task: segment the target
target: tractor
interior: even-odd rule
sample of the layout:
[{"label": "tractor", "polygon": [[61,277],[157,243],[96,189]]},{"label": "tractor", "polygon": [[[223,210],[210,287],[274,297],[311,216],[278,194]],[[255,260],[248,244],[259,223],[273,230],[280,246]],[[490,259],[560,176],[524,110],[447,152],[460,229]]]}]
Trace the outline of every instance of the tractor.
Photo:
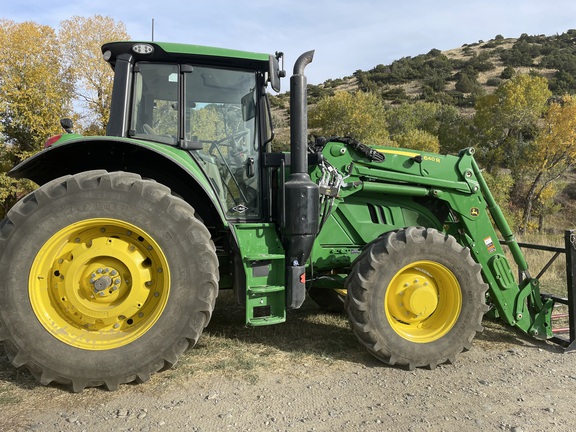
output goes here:
[{"label": "tractor", "polygon": [[[219,290],[232,290],[248,327],[285,323],[287,310],[299,308],[308,296],[326,309],[345,309],[353,332],[370,353],[382,362],[411,370],[455,361],[458,354],[469,349],[486,313],[540,340],[549,339],[570,350],[574,341],[574,232],[566,231],[566,247],[552,252],[567,254],[568,297],[540,294],[539,275],[532,277],[522,251],[484,179],[470,147],[453,156],[368,144],[346,137],[307,138],[307,79],[303,71],[313,59],[313,50],[297,58],[290,81],[290,152],[273,151],[274,132],[268,90],[279,92],[284,62],[281,52],[273,55],[174,43],[119,41],[102,45],[103,58],[115,71],[107,136],[83,136],[74,132],[70,120],[61,121],[65,133],[48,139],[44,149],[11,169],[10,176],[32,180],[40,186],[13,206],[0,226],[0,340],[11,363],[16,367],[26,366],[41,384],[62,383],[75,392],[100,385],[111,391],[123,383],[147,381],[153,373],[172,367],[182,353],[195,345],[210,320]],[[568,337],[557,336],[552,326],[553,312],[558,304],[568,309]]]}]

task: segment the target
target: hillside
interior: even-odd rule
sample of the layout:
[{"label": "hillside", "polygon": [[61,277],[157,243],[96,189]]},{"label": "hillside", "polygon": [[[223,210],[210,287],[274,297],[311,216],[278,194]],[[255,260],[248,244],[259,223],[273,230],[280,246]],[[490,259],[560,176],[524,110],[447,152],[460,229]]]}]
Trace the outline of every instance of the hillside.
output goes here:
[{"label": "hillside", "polygon": [[[330,79],[319,85],[308,85],[309,104],[313,105],[323,97],[332,95],[337,91],[343,90],[350,91],[359,90],[379,93],[388,104],[408,103],[422,100],[456,106],[465,116],[472,113],[476,96],[492,92],[504,80],[509,78],[515,73],[536,73],[549,79],[551,91],[557,94],[576,93],[576,30],[569,30],[561,35],[547,36],[531,36],[524,34],[515,39],[498,36],[491,40],[466,44],[459,48],[443,51],[432,49],[426,54],[398,59],[387,65],[379,64],[367,71],[357,70],[352,76],[336,79]],[[279,148],[285,148],[289,140],[289,91],[271,98]]]},{"label": "hillside", "polygon": [[[367,71],[357,70],[352,76],[328,80],[321,84],[308,86],[309,104],[312,108],[320,99],[341,90],[350,91],[362,90],[380,95],[390,109],[419,101],[432,102],[456,109],[458,118],[452,120],[464,124],[472,118],[477,97],[493,92],[501,84],[517,74],[534,74],[548,79],[549,88],[553,95],[576,94],[576,30],[569,30],[564,34],[549,36],[531,36],[524,34],[515,39],[498,36],[491,40],[466,44],[459,48],[443,51],[432,49],[426,54],[398,59],[387,65],[379,64]],[[275,148],[287,150],[289,141],[289,92],[271,98],[277,136]],[[563,191],[554,201],[564,209],[555,218],[564,218],[558,226],[568,226],[576,214],[576,188],[573,181],[576,175],[570,172],[558,184]],[[457,142],[448,143],[440,141],[440,152],[453,152],[463,147]],[[462,140],[465,147],[471,140]],[[391,136],[395,133],[388,124]]]},{"label": "hillside", "polygon": [[[367,71],[358,70],[351,76],[340,79],[330,79],[319,85],[308,85],[309,104],[314,105],[321,97],[333,95],[336,90],[361,90],[379,93],[385,101],[391,104],[405,103],[421,100],[453,105],[464,111],[473,108],[475,96],[491,92],[504,80],[516,73],[533,73],[546,77],[549,81],[551,91],[555,94],[576,93],[576,30],[569,30],[564,34],[550,36],[531,36],[524,34],[516,39],[499,36],[486,42],[482,41],[466,44],[459,48],[443,51],[432,49],[426,54],[398,59],[387,65],[379,64]],[[289,92],[271,98],[281,127],[288,125],[284,113],[289,104]]]}]

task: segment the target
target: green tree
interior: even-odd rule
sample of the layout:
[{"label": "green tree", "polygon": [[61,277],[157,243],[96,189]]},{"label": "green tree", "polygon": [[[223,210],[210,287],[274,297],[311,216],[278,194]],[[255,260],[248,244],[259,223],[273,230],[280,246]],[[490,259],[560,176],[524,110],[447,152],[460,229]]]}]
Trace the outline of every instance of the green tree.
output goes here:
[{"label": "green tree", "polygon": [[476,91],[479,87],[479,85],[475,78],[465,73],[461,73],[459,78],[455,85],[455,89],[463,93],[472,93]]},{"label": "green tree", "polygon": [[516,75],[516,71],[513,67],[509,66],[506,66],[503,70],[500,75],[500,78],[505,79],[509,79]]},{"label": "green tree", "polygon": [[389,143],[386,118],[384,106],[380,97],[373,93],[358,92],[352,93],[340,91],[333,96],[322,98],[315,107],[311,108],[309,114],[309,126],[317,130],[313,132],[327,136],[352,137],[360,141],[370,144],[385,144]]},{"label": "green tree", "polygon": [[95,135],[104,135],[109,117],[110,106],[113,78],[113,73],[108,63],[102,60],[101,45],[106,42],[117,40],[126,40],[130,39],[124,24],[109,17],[97,15],[89,18],[76,16],[61,22],[58,34],[63,53],[63,60],[74,82],[74,97],[80,101],[84,109],[81,116],[80,127],[84,132]]},{"label": "green tree", "polygon": [[463,148],[469,145],[465,136],[463,137],[465,121],[460,115],[455,107],[439,103],[418,101],[416,103],[394,106],[387,109],[388,127],[391,139],[399,143],[406,140],[398,137],[406,135],[409,131],[418,130],[424,132],[434,137],[439,148],[434,146],[425,148],[437,148],[433,151],[441,151],[451,153],[457,152]]},{"label": "green tree", "polygon": [[477,99],[475,106],[476,110],[473,122],[476,129],[478,153],[477,157],[489,171],[502,166],[513,169],[517,166],[528,143],[533,140],[538,129],[538,121],[547,108],[547,102],[551,95],[548,85],[548,81],[543,77],[524,75],[517,75],[500,85],[493,94],[482,96]]}]

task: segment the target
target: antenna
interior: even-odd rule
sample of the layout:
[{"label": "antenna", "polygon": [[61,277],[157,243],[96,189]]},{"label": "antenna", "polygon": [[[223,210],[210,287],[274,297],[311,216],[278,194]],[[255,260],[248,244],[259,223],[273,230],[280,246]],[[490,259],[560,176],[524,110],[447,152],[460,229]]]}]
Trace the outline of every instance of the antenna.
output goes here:
[{"label": "antenna", "polygon": [[154,18],[152,18],[152,28],[151,41],[154,41]]}]

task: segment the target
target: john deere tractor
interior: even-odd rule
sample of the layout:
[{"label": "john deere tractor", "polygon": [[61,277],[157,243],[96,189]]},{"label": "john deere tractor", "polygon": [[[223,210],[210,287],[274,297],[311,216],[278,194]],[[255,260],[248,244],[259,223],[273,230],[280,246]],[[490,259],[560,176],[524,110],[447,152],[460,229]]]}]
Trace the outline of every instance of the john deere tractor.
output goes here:
[{"label": "john deere tractor", "polygon": [[[169,43],[112,42],[102,46],[103,56],[115,73],[107,136],[86,136],[72,133],[70,121],[61,122],[68,133],[48,139],[45,149],[12,169],[10,176],[34,180],[40,187],[18,202],[0,224],[0,338],[14,367],[26,366],[41,384],[64,383],[76,392],[95,385],[114,390],[122,383],[148,380],[151,374],[174,365],[185,350],[194,346],[211,317],[219,290],[232,289],[249,327],[284,323],[287,309],[300,307],[308,294],[323,307],[344,307],[359,341],[382,362],[407,368],[432,367],[451,360],[470,347],[486,312],[538,339],[550,339],[570,348],[575,338],[572,312],[568,339],[554,336],[551,313],[557,303],[573,311],[572,285],[574,234],[567,231],[565,252],[568,258],[569,299],[539,294],[539,275],[532,278],[522,252],[484,180],[470,147],[453,156],[369,145],[344,136],[308,140],[305,67],[314,59],[312,50],[297,58],[290,82],[291,152],[272,152],[273,128],[267,87],[280,92],[282,56]],[[512,270],[497,234],[498,229],[519,273]]]}]

